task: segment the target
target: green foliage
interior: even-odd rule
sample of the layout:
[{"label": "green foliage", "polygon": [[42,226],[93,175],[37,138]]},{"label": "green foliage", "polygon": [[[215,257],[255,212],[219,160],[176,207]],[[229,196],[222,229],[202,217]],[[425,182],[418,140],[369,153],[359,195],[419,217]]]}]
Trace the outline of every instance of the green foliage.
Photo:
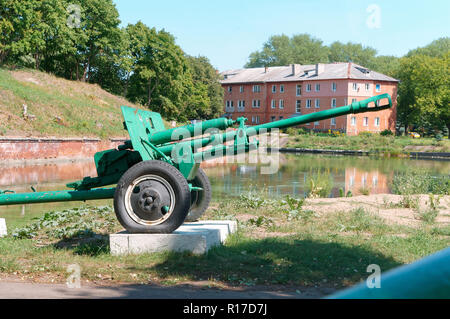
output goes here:
[{"label": "green foliage", "polygon": [[433,176],[427,172],[421,171],[408,171],[406,172],[396,174],[393,178],[392,185],[392,189],[393,193],[401,195],[422,194],[450,195],[450,180],[449,176]]},{"label": "green foliage", "polygon": [[394,134],[391,130],[385,129],[387,130],[384,130],[381,132],[380,133],[381,136],[392,136]]},{"label": "green foliage", "polygon": [[76,208],[60,211],[54,211],[48,212],[31,224],[21,228],[17,228],[12,232],[12,236],[19,239],[28,238],[33,238],[37,236],[45,234],[46,237],[52,239],[64,239],[76,237],[92,237],[95,232],[104,231],[112,231],[117,224],[112,208],[108,206],[102,206],[100,207],[86,207]]},{"label": "green foliage", "polygon": [[[222,111],[223,92],[214,69],[206,58],[189,58],[175,42],[174,36],[164,30],[156,31],[139,22],[121,29],[118,11],[112,0],[4,0],[0,6],[0,65],[31,67],[45,71],[67,79],[96,83],[110,92],[126,96],[131,100],[145,105],[153,110],[161,113],[165,118],[179,121],[217,117]],[[79,14],[79,21],[71,21]]]},{"label": "green foliage", "polygon": [[441,197],[440,196],[436,196],[436,198],[433,194],[429,194],[429,201],[427,202],[427,206],[425,210],[422,210],[416,209],[416,214],[418,218],[424,222],[429,224],[434,223],[439,213],[439,206]]},{"label": "green foliage", "polygon": [[281,202],[284,207],[282,211],[285,215],[289,221],[294,220],[299,220],[308,221],[314,216],[314,212],[309,210],[305,210],[303,209],[304,199],[300,199],[292,197],[288,194],[285,198],[285,200]]},{"label": "green foliage", "polygon": [[333,187],[333,180],[329,173],[318,169],[316,173],[311,172],[307,182],[307,192],[309,198],[325,198],[329,196]]},{"label": "green foliage", "polygon": [[[445,126],[448,130],[450,126],[450,79],[448,75],[450,72],[450,51],[448,50],[439,54],[435,52],[435,46],[432,44],[424,49],[411,52],[408,56],[401,59],[400,66],[397,76],[400,80],[398,104],[398,121],[405,127],[413,125],[420,128],[427,128],[427,130],[442,130]],[[423,55],[430,51],[434,52],[432,55]]]}]

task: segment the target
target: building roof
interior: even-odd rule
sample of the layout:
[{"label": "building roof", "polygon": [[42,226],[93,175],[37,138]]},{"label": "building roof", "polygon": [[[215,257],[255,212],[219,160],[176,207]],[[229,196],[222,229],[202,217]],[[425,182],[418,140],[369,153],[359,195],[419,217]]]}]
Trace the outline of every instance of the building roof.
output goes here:
[{"label": "building roof", "polygon": [[[370,80],[383,81],[398,82],[398,80],[383,74],[379,73],[356,64],[351,62],[347,63],[336,63],[326,64],[306,65],[294,64],[287,66],[267,67],[229,70],[221,73],[224,78],[220,83],[225,84],[248,83],[281,82],[300,81],[305,80],[309,81],[314,80],[347,79]],[[295,76],[293,71],[295,68]]]}]

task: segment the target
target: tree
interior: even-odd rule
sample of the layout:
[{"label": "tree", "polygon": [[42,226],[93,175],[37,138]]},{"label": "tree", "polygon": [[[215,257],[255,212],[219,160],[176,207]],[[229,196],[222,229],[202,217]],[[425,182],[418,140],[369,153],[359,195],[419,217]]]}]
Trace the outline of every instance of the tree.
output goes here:
[{"label": "tree", "polygon": [[217,117],[223,113],[223,98],[224,94],[223,89],[219,81],[221,76],[218,73],[210,63],[208,58],[201,56],[197,57],[187,56],[188,63],[192,71],[192,77],[194,85],[201,88],[201,91],[205,90],[208,98],[208,105],[207,109],[197,113],[199,118],[205,119],[209,119]]},{"label": "tree", "polygon": [[162,113],[166,119],[187,120],[189,115],[189,104],[196,92],[192,92],[193,86],[191,75],[184,53],[175,43],[174,37],[164,30],[158,31],[149,28],[139,21],[136,25],[128,25],[127,30],[130,41],[129,55],[133,66],[133,72],[129,80],[129,86],[127,97],[134,101],[147,105],[151,110]]},{"label": "tree", "polygon": [[448,37],[443,37],[436,40],[435,40],[428,45],[424,47],[415,49],[414,50],[410,50],[406,56],[411,57],[415,55],[426,55],[432,57],[442,57],[447,54],[450,50],[450,38]]},{"label": "tree", "polygon": [[291,64],[295,63],[300,64],[314,64],[320,62],[328,63],[328,51],[327,47],[323,46],[321,40],[312,37],[308,34],[299,34],[293,36],[290,38],[285,35],[278,35],[270,37],[268,41],[263,46],[262,51],[257,51],[250,54],[249,61],[245,66],[246,67],[279,66]]},{"label": "tree", "polygon": [[397,77],[402,81],[399,87],[398,110],[398,119],[407,129],[408,125],[414,124],[422,127],[427,126],[432,126],[436,131],[441,130],[445,125],[450,131],[450,78],[448,77],[449,71],[450,53],[448,53],[441,58],[437,57],[433,57],[417,54],[407,57],[401,59]]},{"label": "tree", "polygon": [[370,67],[374,64],[374,60],[377,53],[377,51],[370,47],[364,47],[360,44],[357,44],[349,42],[346,44],[336,41],[331,44],[329,50],[329,62],[347,62],[351,61],[362,66]]}]

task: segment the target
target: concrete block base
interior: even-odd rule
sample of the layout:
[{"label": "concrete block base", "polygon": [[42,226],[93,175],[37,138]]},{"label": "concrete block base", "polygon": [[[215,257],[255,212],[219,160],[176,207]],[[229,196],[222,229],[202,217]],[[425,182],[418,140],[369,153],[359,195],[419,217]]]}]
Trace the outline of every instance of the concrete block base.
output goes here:
[{"label": "concrete block base", "polygon": [[0,218],[0,237],[6,236],[7,235],[7,231],[6,222],[4,218]]},{"label": "concrete block base", "polygon": [[127,232],[122,232],[110,235],[110,248],[111,254],[117,256],[122,255],[147,253],[169,251],[179,252],[188,251],[197,254],[204,254],[212,247],[224,243],[229,234],[234,233],[237,229],[237,225],[236,221],[202,221],[191,223],[185,223],[171,234],[131,234]]}]

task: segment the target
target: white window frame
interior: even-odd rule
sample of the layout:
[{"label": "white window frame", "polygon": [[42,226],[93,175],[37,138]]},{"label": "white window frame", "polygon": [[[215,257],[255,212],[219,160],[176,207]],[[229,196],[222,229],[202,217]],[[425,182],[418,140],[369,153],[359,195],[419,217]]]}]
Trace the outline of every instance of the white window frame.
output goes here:
[{"label": "white window frame", "polygon": [[365,89],[367,92],[370,91],[370,83],[365,83]]},{"label": "white window frame", "polygon": [[374,121],[374,125],[375,127],[379,127],[380,125],[380,118],[379,117],[375,117]]},{"label": "white window frame", "polygon": [[320,84],[315,84],[315,90],[316,92],[320,92]]},{"label": "white window frame", "polygon": [[276,108],[276,101],[277,100],[273,99],[271,101],[271,108],[274,109]]},{"label": "white window frame", "polygon": [[271,116],[271,122],[277,121],[276,120],[276,116]]},{"label": "white window frame", "polygon": [[307,109],[311,108],[312,100],[311,99],[307,99],[306,102],[306,108],[309,108]]},{"label": "white window frame", "polygon": [[353,84],[352,82],[352,90],[354,91],[358,91],[358,83],[354,82]]},{"label": "white window frame", "polygon": [[260,100],[254,99],[252,102],[252,108],[260,108]]},{"label": "white window frame", "polygon": [[352,103],[357,102],[357,98],[352,98]]},{"label": "white window frame", "polygon": [[301,114],[301,100],[296,100],[296,112],[297,114]]},{"label": "white window frame", "polygon": [[272,93],[276,93],[277,90],[276,85],[272,85]]},{"label": "white window frame", "polygon": [[284,101],[285,100],[281,99],[279,101],[279,109],[284,109]]},{"label": "white window frame", "polygon": [[336,82],[332,82],[331,89],[334,93],[335,92],[337,91],[337,86]]},{"label": "white window frame", "polygon": [[368,127],[368,122],[369,124],[368,117],[364,117],[363,120],[363,125],[364,127]]},{"label": "white window frame", "polygon": [[285,91],[285,89],[284,85],[280,85],[280,93],[284,93]]},{"label": "white window frame", "polygon": [[320,125],[319,121],[315,121],[314,124],[314,126],[316,126]]},{"label": "white window frame", "polygon": [[310,84],[306,84],[306,92],[311,92],[312,89],[312,85]]},{"label": "white window frame", "polygon": [[331,108],[336,108],[337,104],[337,102],[336,98],[332,98],[331,101]]},{"label": "white window frame", "polygon": [[336,126],[336,118],[331,118],[331,123],[330,121],[331,125]]},{"label": "white window frame", "polygon": [[376,84],[376,92],[381,92],[381,84],[377,83],[379,84]]},{"label": "white window frame", "polygon": [[244,91],[244,87],[242,84],[240,87],[240,93],[243,93]]},{"label": "white window frame", "polygon": [[301,93],[302,85],[298,84],[297,86],[296,84],[296,96],[301,96]]},{"label": "white window frame", "polygon": [[354,116],[352,117],[351,118],[351,126],[356,126],[356,117]]},{"label": "white window frame", "polygon": [[232,91],[232,87],[230,84],[228,87],[228,92],[231,93]]},{"label": "white window frame", "polygon": [[261,88],[260,85],[253,85],[253,93],[259,93],[261,92]]},{"label": "white window frame", "polygon": [[315,108],[320,108],[320,99],[315,99]]}]

